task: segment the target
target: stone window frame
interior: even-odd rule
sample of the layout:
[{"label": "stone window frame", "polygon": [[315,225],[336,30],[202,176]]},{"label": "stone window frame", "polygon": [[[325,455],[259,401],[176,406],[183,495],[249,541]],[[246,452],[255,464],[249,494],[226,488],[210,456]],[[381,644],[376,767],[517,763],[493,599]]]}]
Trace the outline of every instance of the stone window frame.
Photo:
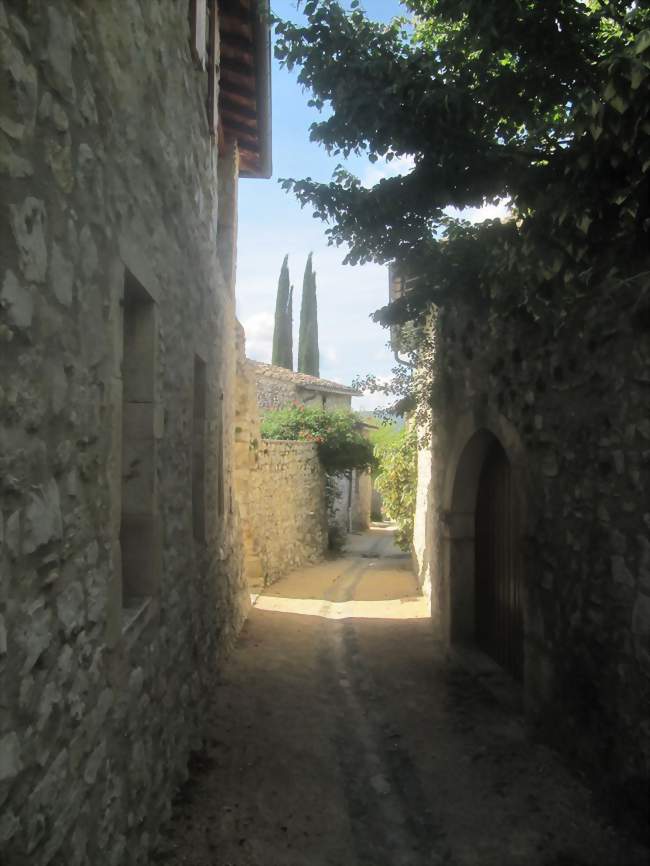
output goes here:
[{"label": "stone window frame", "polygon": [[205,359],[200,353],[196,352],[193,359],[192,410],[192,452],[191,456],[192,512],[193,535],[195,542],[202,544],[206,543],[206,520],[207,514],[206,489],[207,423],[208,396],[207,379],[207,365]]},{"label": "stone window frame", "polygon": [[220,130],[219,107],[219,80],[220,70],[219,57],[220,40],[219,23],[218,0],[208,0],[208,48],[207,55],[208,77],[208,124],[211,137],[221,144],[222,135]]},{"label": "stone window frame", "polygon": [[[162,550],[157,481],[157,447],[160,407],[157,393],[159,365],[158,326],[158,307],[155,297],[129,269],[125,267],[121,303],[121,348],[120,352],[121,414],[120,468],[121,476],[119,541],[120,549],[120,606],[122,613],[122,626],[125,630],[151,599],[159,597],[162,566]],[[124,465],[134,452],[135,456],[129,468]]]},{"label": "stone window frame", "polygon": [[201,70],[205,70],[208,54],[207,40],[208,32],[208,9],[207,0],[190,0],[190,19],[191,41],[191,50],[193,58]]},{"label": "stone window frame", "polygon": [[[108,588],[106,614],[106,641],[109,648],[123,647],[127,652],[137,642],[148,625],[158,620],[160,609],[160,592],[163,574],[162,547],[162,534],[157,486],[154,491],[156,540],[155,566],[158,577],[155,594],[146,596],[138,607],[125,609],[122,599],[122,551],[121,544],[122,494],[123,406],[122,362],[123,358],[123,319],[125,286],[128,280],[135,280],[145,291],[154,305],[155,327],[155,360],[156,370],[153,407],[154,439],[152,446],[157,451],[165,429],[165,416],[163,407],[159,341],[160,322],[161,286],[151,266],[152,257],[148,249],[148,237],[140,232],[140,227],[132,225],[124,228],[117,239],[115,254],[106,272],[110,302],[108,325],[110,340],[110,370],[107,382],[109,414],[107,420],[110,445],[107,468],[107,483],[110,493],[109,500],[111,535],[111,569]],[[157,453],[155,463],[157,471]]]},{"label": "stone window frame", "polygon": [[225,454],[225,435],[226,429],[224,415],[224,392],[220,388],[217,395],[216,426],[216,433],[217,437],[216,448],[217,472],[216,484],[217,506],[216,511],[218,519],[223,519],[226,513],[225,502],[226,473]]}]

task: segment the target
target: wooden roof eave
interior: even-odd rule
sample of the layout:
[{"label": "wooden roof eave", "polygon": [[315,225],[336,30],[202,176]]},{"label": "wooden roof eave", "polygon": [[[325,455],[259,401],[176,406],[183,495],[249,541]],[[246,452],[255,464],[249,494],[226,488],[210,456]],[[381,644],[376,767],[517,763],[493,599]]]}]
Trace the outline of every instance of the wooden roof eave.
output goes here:
[{"label": "wooden roof eave", "polygon": [[240,154],[240,177],[267,178],[271,176],[271,59],[270,10],[268,0],[262,0],[251,9],[250,0],[229,0],[224,4],[221,22],[221,40],[220,112],[225,136],[238,142]]}]

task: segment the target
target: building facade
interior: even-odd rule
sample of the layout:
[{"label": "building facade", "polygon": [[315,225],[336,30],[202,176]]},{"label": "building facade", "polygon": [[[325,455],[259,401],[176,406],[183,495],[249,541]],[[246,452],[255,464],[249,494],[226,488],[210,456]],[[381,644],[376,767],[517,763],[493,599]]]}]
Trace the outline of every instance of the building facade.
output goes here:
[{"label": "building facade", "polygon": [[236,423],[235,432],[235,487],[242,527],[244,575],[249,589],[253,595],[293,570],[319,561],[327,551],[328,541],[325,475],[315,442],[262,440],[258,399],[259,390],[255,374],[256,365],[245,358],[245,337],[243,328],[238,326]]},{"label": "building facade", "polygon": [[361,392],[351,387],[332,381],[302,373],[292,371],[280,366],[249,360],[247,362],[256,382],[258,405],[262,412],[285,407],[293,403],[332,410],[343,409],[352,410],[352,398],[362,396]]},{"label": "building facade", "polygon": [[234,395],[234,285],[238,177],[269,176],[269,33],[257,4],[207,0],[166,3],[125,0],[89,4],[0,2],[0,503],[0,860],[4,866],[62,864],[122,865],[147,862],[192,749],[199,746],[219,660],[233,642],[247,607],[232,482]]},{"label": "building facade", "polygon": [[650,352],[642,313],[635,298],[593,297],[558,327],[553,321],[537,322],[477,313],[459,302],[437,310],[434,315],[429,444],[419,454],[419,482],[414,545],[422,585],[431,598],[434,629],[446,648],[473,646],[495,661],[519,683],[523,707],[533,728],[553,743],[577,766],[587,771],[622,814],[641,813],[646,809],[650,750],[647,704],[647,678],[650,673],[650,551],[647,502],[649,426],[647,416]]},{"label": "building facade", "polygon": [[[352,410],[352,398],[362,396],[362,392],[336,382],[289,370],[283,367],[248,360],[247,363],[256,383],[258,407],[262,413],[294,404],[321,408],[329,410]],[[372,484],[370,473],[354,470],[333,479],[335,494],[329,522],[341,532],[362,531],[370,527]]]}]

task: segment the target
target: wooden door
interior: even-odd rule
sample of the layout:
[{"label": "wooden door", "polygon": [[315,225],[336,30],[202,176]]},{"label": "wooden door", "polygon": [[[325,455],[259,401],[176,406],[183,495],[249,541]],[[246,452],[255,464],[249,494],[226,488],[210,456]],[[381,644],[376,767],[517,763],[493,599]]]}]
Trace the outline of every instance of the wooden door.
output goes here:
[{"label": "wooden door", "polygon": [[523,678],[523,625],[521,580],[515,548],[515,524],[517,515],[514,510],[510,464],[503,449],[496,440],[487,454],[480,477],[476,508],[475,543],[475,593],[476,639],[480,647],[519,680]]}]

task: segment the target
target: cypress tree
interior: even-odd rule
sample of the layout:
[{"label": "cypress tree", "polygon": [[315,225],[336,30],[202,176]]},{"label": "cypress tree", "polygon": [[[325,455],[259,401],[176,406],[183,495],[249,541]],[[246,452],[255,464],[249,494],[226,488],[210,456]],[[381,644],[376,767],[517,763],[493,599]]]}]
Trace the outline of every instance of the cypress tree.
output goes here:
[{"label": "cypress tree", "polygon": [[310,253],[307,260],[303,282],[303,288],[301,308],[298,357],[298,371],[319,377],[319,355],[316,284],[316,276],[312,264],[312,253]]},{"label": "cypress tree", "polygon": [[293,324],[292,311],[292,304],[293,288],[290,284],[290,278],[288,264],[288,255],[285,255],[280,272],[276,301],[275,318],[272,353],[272,364],[293,370],[293,354],[292,331]]},{"label": "cypress tree", "polygon": [[285,340],[287,348],[286,352],[288,364],[288,369],[293,370],[293,299],[294,287],[292,284],[290,288],[287,307]]}]

